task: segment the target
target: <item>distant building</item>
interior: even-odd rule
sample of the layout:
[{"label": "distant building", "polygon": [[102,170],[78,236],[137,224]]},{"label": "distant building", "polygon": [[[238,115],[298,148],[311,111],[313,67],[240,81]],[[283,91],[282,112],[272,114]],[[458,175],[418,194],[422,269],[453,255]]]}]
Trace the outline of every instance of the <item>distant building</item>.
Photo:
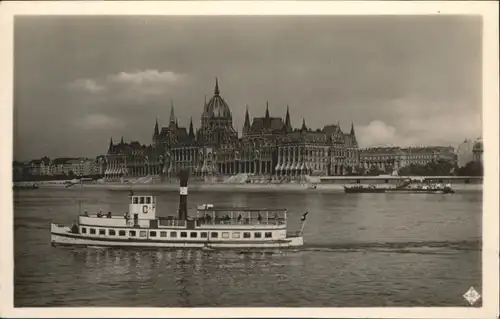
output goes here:
[{"label": "distant building", "polygon": [[453,147],[447,146],[429,146],[425,147],[410,147],[406,148],[394,147],[380,147],[364,149],[360,151],[360,163],[366,170],[376,166],[378,169],[387,173],[392,173],[399,170],[400,168],[414,164],[415,165],[424,165],[428,163],[443,160],[455,164],[456,162],[456,156]]},{"label": "distant building", "polygon": [[408,157],[406,152],[402,148],[398,147],[377,147],[373,148],[362,149],[360,152],[360,164],[366,171],[374,167],[381,171],[388,173],[392,173],[407,165],[408,165]]},{"label": "distant building", "polygon": [[482,161],[482,138],[476,139],[466,139],[458,146],[456,150],[457,160],[457,165],[460,167],[464,167],[468,163],[472,161]]},{"label": "distant building", "polygon": [[483,163],[483,143],[482,138],[478,138],[474,144],[473,149],[473,160],[479,162]]}]

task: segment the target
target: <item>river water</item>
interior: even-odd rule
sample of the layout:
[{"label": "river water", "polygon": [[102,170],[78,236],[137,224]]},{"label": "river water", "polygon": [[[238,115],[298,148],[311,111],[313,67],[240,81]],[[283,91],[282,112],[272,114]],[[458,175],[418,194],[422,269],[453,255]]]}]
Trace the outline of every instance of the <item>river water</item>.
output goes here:
[{"label": "river water", "polygon": [[[290,228],[298,227],[301,214],[309,210],[305,232],[305,246],[302,250],[277,253],[243,253],[235,251],[148,251],[98,248],[55,248],[50,245],[50,222],[72,223],[80,210],[111,212],[121,215],[128,210],[128,192],[91,189],[41,189],[16,191],[14,197],[15,307],[23,306],[198,307],[226,306],[233,307],[298,307],[468,306],[462,295],[472,286],[481,294],[481,226],[482,192],[463,192],[449,195],[417,194],[357,194],[301,192],[191,192],[188,201],[190,209],[201,203],[232,204],[244,206],[289,209]],[[178,209],[178,192],[157,192],[157,214],[167,216]]]}]

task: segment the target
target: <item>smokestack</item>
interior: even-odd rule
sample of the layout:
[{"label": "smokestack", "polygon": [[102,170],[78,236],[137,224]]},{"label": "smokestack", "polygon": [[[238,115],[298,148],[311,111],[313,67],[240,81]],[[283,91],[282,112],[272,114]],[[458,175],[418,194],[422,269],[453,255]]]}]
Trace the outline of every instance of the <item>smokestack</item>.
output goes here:
[{"label": "smokestack", "polygon": [[187,218],[187,205],[188,189],[187,184],[189,175],[188,171],[184,169],[180,171],[178,175],[180,180],[180,194],[179,211],[178,216],[179,220],[186,220]]}]

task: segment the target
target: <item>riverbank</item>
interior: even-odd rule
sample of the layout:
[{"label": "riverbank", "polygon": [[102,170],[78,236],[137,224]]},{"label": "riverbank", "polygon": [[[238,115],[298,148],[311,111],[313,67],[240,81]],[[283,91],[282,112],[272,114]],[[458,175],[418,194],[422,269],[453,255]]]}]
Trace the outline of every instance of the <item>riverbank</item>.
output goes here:
[{"label": "riverbank", "polygon": [[[189,185],[189,191],[193,192],[214,191],[252,191],[279,192],[283,191],[288,192],[294,191],[307,192],[343,192],[343,185],[339,184],[317,184],[315,189],[311,184],[290,183],[284,184],[248,184],[210,183],[193,183]],[[95,184],[77,184],[68,188],[64,185],[56,184],[39,184],[39,188],[52,188],[73,190],[77,190],[82,188],[91,189],[97,189],[121,191],[167,191],[178,192],[179,188],[178,184],[170,183],[146,184],[132,184],[110,183],[99,183]],[[482,184],[455,184],[451,187],[457,191],[482,191]],[[384,184],[379,185],[384,187]]]}]

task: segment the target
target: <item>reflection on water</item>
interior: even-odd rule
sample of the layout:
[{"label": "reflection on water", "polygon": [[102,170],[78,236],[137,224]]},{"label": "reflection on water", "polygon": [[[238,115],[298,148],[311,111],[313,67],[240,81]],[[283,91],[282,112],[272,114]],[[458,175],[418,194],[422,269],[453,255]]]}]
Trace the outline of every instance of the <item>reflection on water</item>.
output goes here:
[{"label": "reflection on water", "polygon": [[[190,207],[207,202],[222,204],[278,208],[286,207],[290,210],[291,228],[298,227],[301,213],[310,211],[305,232],[306,246],[300,250],[269,253],[228,251],[176,250],[134,250],[95,248],[54,248],[49,245],[49,223],[53,219],[66,223],[71,223],[79,209],[75,205],[81,198],[89,209],[125,211],[127,203],[126,192],[111,192],[91,190],[41,190],[34,192],[18,192],[15,196],[15,306],[164,306],[168,307],[265,306],[467,306],[462,294],[471,286],[481,290],[481,193],[466,193],[451,195],[395,194],[363,194],[271,193],[194,193],[189,196]],[[166,216],[178,207],[178,193],[157,193],[159,214]]]}]

